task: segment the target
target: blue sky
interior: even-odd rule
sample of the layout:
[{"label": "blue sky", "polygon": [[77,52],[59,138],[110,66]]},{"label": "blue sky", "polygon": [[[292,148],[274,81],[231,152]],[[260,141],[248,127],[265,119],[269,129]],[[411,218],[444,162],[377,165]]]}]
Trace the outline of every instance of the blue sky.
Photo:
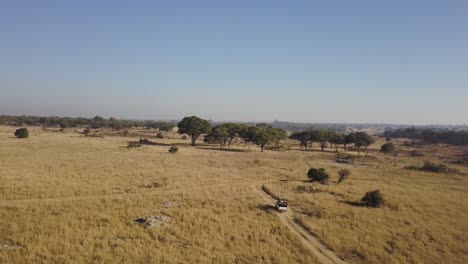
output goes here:
[{"label": "blue sky", "polygon": [[422,124],[437,123],[441,124],[468,123],[468,1],[462,1],[162,1],[0,1],[0,114],[15,114],[74,116],[95,116],[144,119],[177,119],[194,114],[213,120],[331,122],[356,122]]}]

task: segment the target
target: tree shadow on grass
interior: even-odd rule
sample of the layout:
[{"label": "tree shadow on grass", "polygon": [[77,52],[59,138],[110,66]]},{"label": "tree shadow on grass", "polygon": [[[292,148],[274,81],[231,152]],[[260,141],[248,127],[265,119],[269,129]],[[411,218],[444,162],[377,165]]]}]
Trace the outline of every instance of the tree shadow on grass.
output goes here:
[{"label": "tree shadow on grass", "polygon": [[[164,143],[156,142],[153,142],[149,143],[145,143],[140,145],[155,146],[168,146],[166,147],[175,146],[191,146],[191,144],[189,143]],[[139,141],[128,141],[127,144],[139,143]]]},{"label": "tree shadow on grass", "polygon": [[340,202],[351,206],[358,207],[366,207],[363,203],[359,202],[351,201],[340,201]]},{"label": "tree shadow on grass", "polygon": [[195,148],[205,150],[219,151],[230,152],[251,152],[248,150],[239,149],[225,148],[217,148],[202,146],[198,146]]}]

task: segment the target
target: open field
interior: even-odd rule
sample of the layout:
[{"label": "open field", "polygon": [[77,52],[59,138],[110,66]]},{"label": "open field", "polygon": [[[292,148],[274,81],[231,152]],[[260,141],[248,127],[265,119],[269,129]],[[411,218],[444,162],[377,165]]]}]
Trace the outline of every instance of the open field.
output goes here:
[{"label": "open field", "polygon": [[[30,128],[30,139],[17,139],[12,136],[15,128],[3,126],[0,130],[0,242],[10,246],[0,248],[0,263],[321,263],[300,237],[289,229],[277,214],[268,208],[268,203],[254,188],[264,185],[274,194],[289,198],[295,221],[325,244],[339,257],[349,263],[468,263],[468,167],[447,164],[460,170],[463,174],[438,174],[407,170],[403,166],[420,164],[426,160],[445,162],[467,153],[468,149],[442,146],[426,146],[417,148],[425,156],[409,157],[407,147],[401,156],[397,167],[393,167],[392,161],[378,152],[382,140],[371,146],[369,157],[360,159],[354,164],[335,163],[335,154],[329,149],[324,154],[316,149],[302,152],[294,141],[285,140],[286,150],[259,152],[259,147],[238,145],[221,150],[215,145],[189,146],[189,140],[181,140],[179,135],[171,134],[170,139],[150,139],[161,144],[131,149],[126,148],[128,142],[139,138],[118,136],[84,137],[70,130],[64,133]],[[374,189],[381,189],[387,202],[383,208],[371,209],[355,205],[365,193]],[[315,167],[324,167],[333,177],[328,186],[307,182],[306,174],[308,167],[304,161]],[[160,227],[146,229],[135,223],[136,218],[160,214],[168,216],[174,221]],[[338,184],[337,170],[348,167],[352,172],[350,178]],[[179,152],[174,155],[167,152],[171,144],[179,145]],[[315,187],[306,192],[299,192],[297,186]]]}]

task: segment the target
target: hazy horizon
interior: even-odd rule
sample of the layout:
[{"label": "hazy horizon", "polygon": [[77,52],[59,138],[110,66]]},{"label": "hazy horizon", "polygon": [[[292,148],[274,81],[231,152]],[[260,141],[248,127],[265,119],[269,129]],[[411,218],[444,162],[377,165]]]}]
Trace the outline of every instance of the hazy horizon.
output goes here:
[{"label": "hazy horizon", "polygon": [[127,119],[174,120],[193,115],[216,121],[280,121],[311,123],[356,123],[422,125],[459,125],[468,123],[468,73],[468,35],[465,30],[468,23],[468,2],[402,1],[383,2],[241,1],[231,2],[205,1],[189,2],[117,1],[110,3],[89,1],[71,2],[42,1],[38,2],[5,2],[0,5],[0,57],[0,115],[17,115],[91,117],[97,115]]}]

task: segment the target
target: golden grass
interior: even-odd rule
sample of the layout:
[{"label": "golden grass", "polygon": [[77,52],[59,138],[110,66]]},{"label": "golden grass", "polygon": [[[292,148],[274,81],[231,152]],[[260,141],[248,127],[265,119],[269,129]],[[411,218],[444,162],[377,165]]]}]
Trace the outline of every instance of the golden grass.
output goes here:
[{"label": "golden grass", "polygon": [[[375,159],[362,160],[355,165],[334,163],[334,154],[315,151],[302,152],[290,141],[285,142],[292,151],[268,151],[262,154],[254,147],[235,146],[223,152],[214,146],[189,147],[189,140],[181,140],[173,133],[169,139],[152,139],[162,145],[126,149],[127,141],[139,139],[122,137],[86,138],[70,131],[63,133],[30,129],[31,138],[23,140],[12,138],[14,128],[0,126],[0,243],[14,243],[25,246],[21,249],[0,250],[0,263],[317,263],[314,257],[274,214],[262,211],[262,198],[252,191],[252,184],[265,184],[276,195],[288,198],[300,221],[349,263],[396,263],[400,262],[433,263],[468,263],[468,222],[468,177],[459,175],[442,175],[405,170],[404,166],[450,157],[463,150],[449,147],[435,153],[429,148],[420,150],[428,155],[421,157],[401,157],[397,167],[393,167],[391,161],[377,152],[381,142],[374,145],[370,152]],[[358,201],[366,191],[380,188],[388,203],[381,210],[352,206],[348,202]],[[325,186],[305,182],[307,166],[302,160],[307,160],[312,166],[323,167],[332,174],[332,184]],[[137,217],[164,213],[175,220],[172,224],[161,228],[145,229],[133,222]],[[350,168],[353,174],[341,184],[337,184],[337,171],[341,168]],[[300,185],[315,186],[319,191],[312,193],[297,192],[295,188]],[[180,145],[179,154],[169,154],[167,150],[172,143]],[[466,172],[466,167],[449,165]],[[151,188],[156,182],[162,187]]]}]

